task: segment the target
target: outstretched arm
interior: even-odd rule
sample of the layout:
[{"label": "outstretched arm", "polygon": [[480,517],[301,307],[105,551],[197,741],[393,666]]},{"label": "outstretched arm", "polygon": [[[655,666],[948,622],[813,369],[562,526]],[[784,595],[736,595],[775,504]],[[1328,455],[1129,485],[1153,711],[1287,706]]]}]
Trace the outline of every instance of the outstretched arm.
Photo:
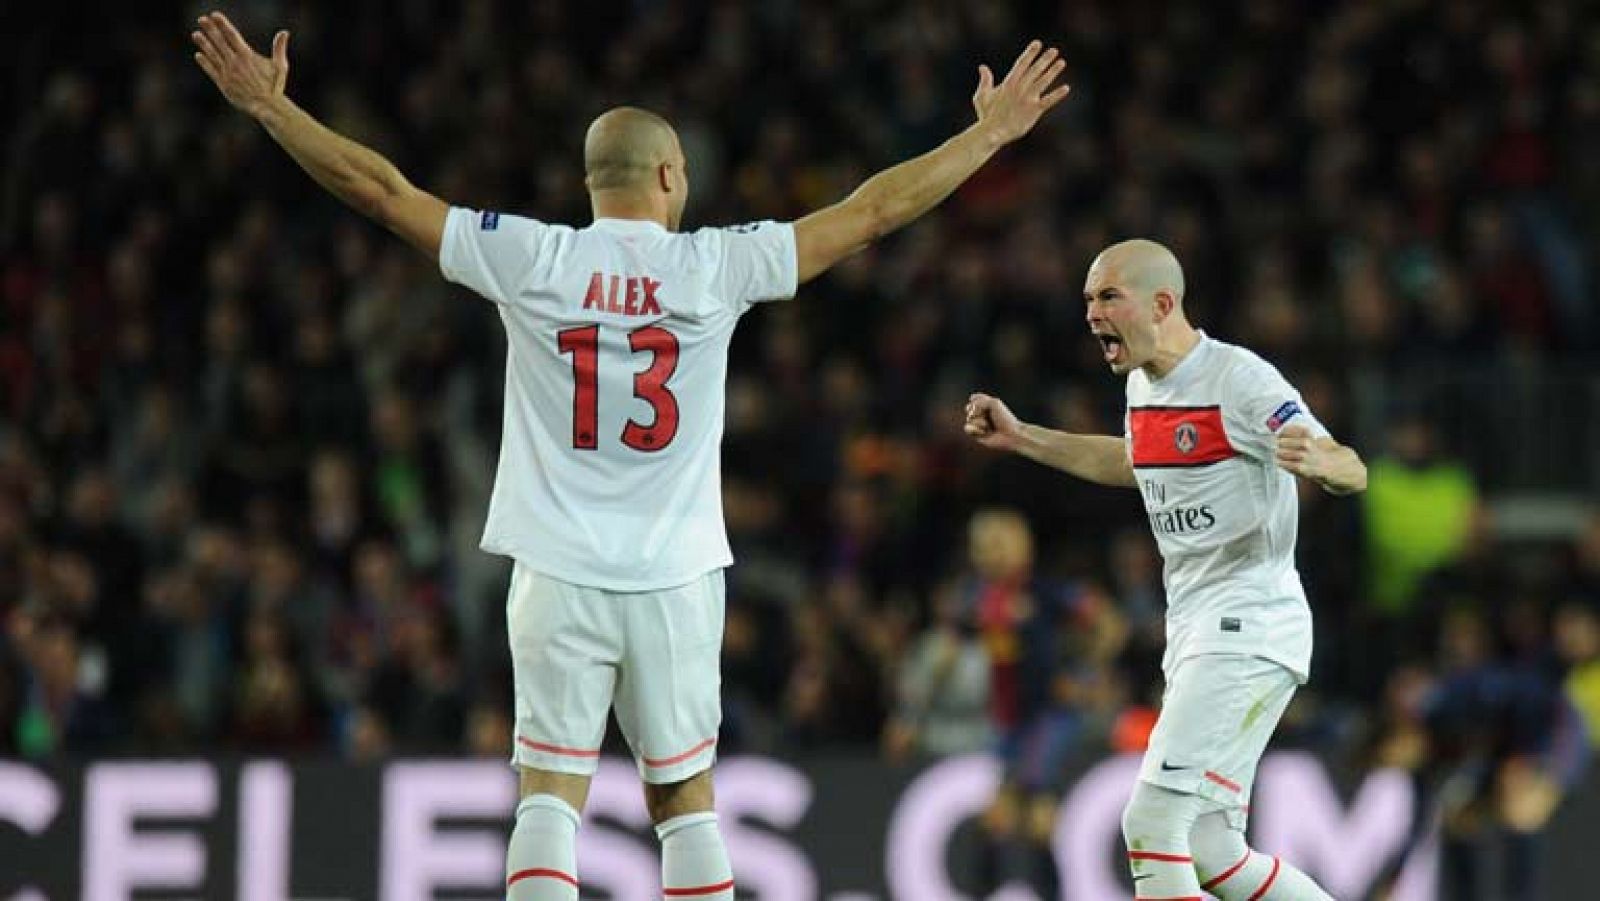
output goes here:
[{"label": "outstretched arm", "polygon": [[996,86],[988,66],[980,66],[979,84],[973,99],[978,121],[936,149],[874,175],[843,201],[802,218],[795,225],[799,281],[805,283],[878,238],[904,226],[942,201],[988,161],[999,148],[1025,135],[1046,111],[1061,101],[1071,89],[1067,85],[1049,89],[1065,67],[1055,48],[1043,49],[1037,40],[1025,48],[1002,83]]},{"label": "outstretched arm", "polygon": [[330,130],[286,97],[288,31],[279,31],[274,37],[270,59],[253,51],[230,21],[220,12],[200,16],[198,29],[191,36],[199,50],[193,57],[233,106],[257,120],[314,180],[354,209],[381,224],[430,257],[438,258],[448,207],[442,200],[412,185],[393,164],[379,154]]},{"label": "outstretched arm", "polygon": [[966,408],[965,432],[980,444],[991,449],[1016,453],[1085,480],[1109,486],[1135,487],[1137,483],[1123,438],[1107,435],[1084,435],[1057,431],[1021,422],[999,398],[979,393],[971,396]]}]

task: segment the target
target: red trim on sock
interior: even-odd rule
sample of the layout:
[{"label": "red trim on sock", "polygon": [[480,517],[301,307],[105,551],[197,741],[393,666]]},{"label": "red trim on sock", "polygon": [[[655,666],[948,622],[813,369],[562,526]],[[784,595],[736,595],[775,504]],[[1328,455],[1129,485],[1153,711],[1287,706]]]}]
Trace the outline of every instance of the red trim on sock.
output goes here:
[{"label": "red trim on sock", "polygon": [[1236,783],[1212,771],[1207,770],[1203,776],[1208,780],[1236,794],[1241,792],[1240,786]]},{"label": "red trim on sock", "polygon": [[576,749],[536,742],[526,738],[519,736],[515,740],[520,744],[532,750],[558,755],[587,758],[594,757],[600,757],[600,749],[588,750]]},{"label": "red trim on sock", "polygon": [[673,757],[662,759],[643,758],[643,762],[649,767],[665,767],[680,763],[693,757],[708,748],[716,744],[717,739],[713,737],[704,740],[687,751]]},{"label": "red trim on sock", "polygon": [[681,897],[709,895],[734,888],[735,883],[733,878],[721,883],[689,888],[664,888],[664,894],[669,897]]},{"label": "red trim on sock", "polygon": [[575,888],[579,887],[579,881],[573,876],[555,869],[541,868],[535,868],[518,871],[509,876],[506,884],[508,888],[512,885],[524,879],[535,878],[546,878],[553,879],[568,883]]},{"label": "red trim on sock", "polygon": [[1274,857],[1272,868],[1266,880],[1261,886],[1247,901],[1259,901],[1267,892],[1275,881],[1281,866],[1280,858]]},{"label": "red trim on sock", "polygon": [[1129,860],[1145,860],[1174,863],[1192,863],[1192,857],[1187,855],[1169,854],[1156,852],[1138,851],[1133,851],[1128,854]]},{"label": "red trim on sock", "polygon": [[1252,852],[1247,848],[1246,854],[1239,861],[1216,877],[1201,886],[1202,890],[1209,892],[1237,873],[1249,860]]}]

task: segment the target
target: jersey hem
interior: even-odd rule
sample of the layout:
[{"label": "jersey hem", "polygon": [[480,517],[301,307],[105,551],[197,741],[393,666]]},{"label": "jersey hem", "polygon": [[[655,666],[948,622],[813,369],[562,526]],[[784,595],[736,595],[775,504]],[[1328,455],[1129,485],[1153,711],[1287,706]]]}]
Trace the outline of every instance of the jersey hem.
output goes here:
[{"label": "jersey hem", "polygon": [[1237,645],[1227,644],[1191,647],[1172,659],[1170,669],[1164,671],[1164,677],[1173,672],[1184,662],[1194,657],[1219,655],[1261,658],[1281,666],[1291,674],[1299,685],[1305,685],[1309,680],[1310,670],[1309,661],[1268,650],[1242,648]]},{"label": "jersey hem", "polygon": [[530,570],[544,576],[578,586],[616,592],[637,592],[662,591],[687,585],[712,572],[728,568],[733,562],[731,555],[725,555],[707,565],[673,573],[660,578],[644,579],[598,579],[590,572],[566,566],[508,546],[485,542],[480,544],[480,549],[488,553],[509,558]]}]

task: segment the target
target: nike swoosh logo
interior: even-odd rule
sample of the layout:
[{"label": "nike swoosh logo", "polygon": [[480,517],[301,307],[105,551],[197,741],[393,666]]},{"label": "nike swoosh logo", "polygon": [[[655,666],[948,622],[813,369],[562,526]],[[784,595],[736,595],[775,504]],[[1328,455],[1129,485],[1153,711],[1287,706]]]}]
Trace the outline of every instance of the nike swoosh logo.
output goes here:
[{"label": "nike swoosh logo", "polygon": [[1163,760],[1161,764],[1161,769],[1164,771],[1177,771],[1191,769],[1191,766],[1174,766]]},{"label": "nike swoosh logo", "polygon": [[1136,883],[1141,880],[1153,877],[1155,873],[1146,873],[1142,874],[1137,874],[1132,876],[1132,881]]}]

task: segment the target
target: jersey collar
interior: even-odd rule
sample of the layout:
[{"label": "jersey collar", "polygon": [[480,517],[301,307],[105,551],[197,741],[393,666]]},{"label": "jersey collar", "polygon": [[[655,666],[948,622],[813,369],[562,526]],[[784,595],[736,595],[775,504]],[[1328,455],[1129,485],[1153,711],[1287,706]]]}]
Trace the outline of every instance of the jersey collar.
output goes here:
[{"label": "jersey collar", "polygon": [[658,232],[667,231],[661,224],[652,220],[642,219],[630,219],[607,217],[595,218],[591,227],[604,229],[610,231],[629,233]]},{"label": "jersey collar", "polygon": [[1171,371],[1159,379],[1150,379],[1151,383],[1168,389],[1180,387],[1186,384],[1202,366],[1200,360],[1209,354],[1213,342],[1202,329],[1197,329],[1200,338]]}]

